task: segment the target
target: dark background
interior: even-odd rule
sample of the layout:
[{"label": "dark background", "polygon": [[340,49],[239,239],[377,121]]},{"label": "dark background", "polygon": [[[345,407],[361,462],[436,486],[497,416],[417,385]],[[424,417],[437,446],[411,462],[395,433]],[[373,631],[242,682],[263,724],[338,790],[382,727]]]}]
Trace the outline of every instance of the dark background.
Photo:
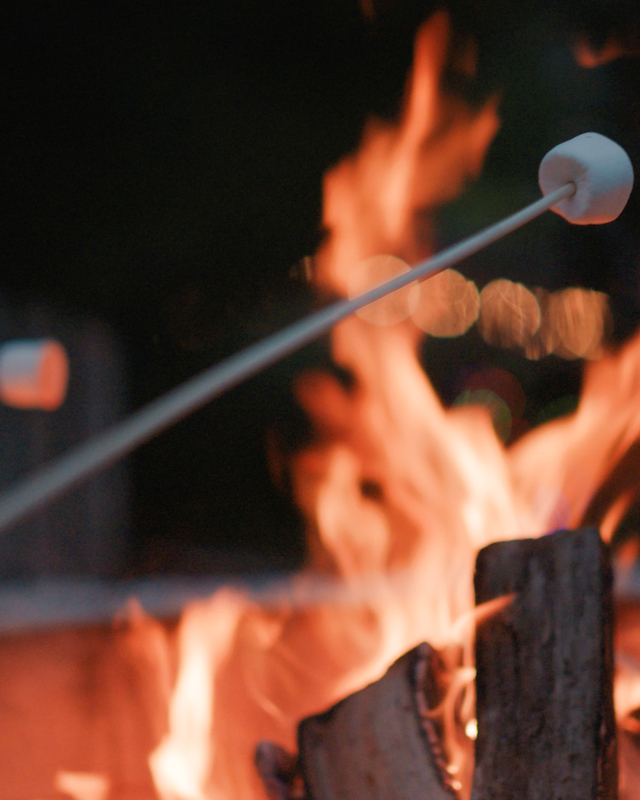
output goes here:
[{"label": "dark background", "polygon": [[[132,410],[218,360],[309,311],[317,303],[294,266],[320,243],[321,182],[324,171],[356,146],[367,115],[393,117],[397,112],[417,24],[436,6],[428,2],[373,2],[367,20],[354,0],[108,3],[59,1],[24,2],[1,14],[0,185],[5,198],[0,241],[0,297],[17,308],[39,304],[79,320],[97,320],[109,326],[125,365],[128,387],[118,402]],[[299,565],[304,555],[301,523],[288,497],[273,487],[264,453],[267,431],[278,426],[292,448],[303,442],[307,429],[288,389],[296,372],[312,363],[329,365],[327,341],[316,344],[230,393],[139,450],[129,461],[132,480],[131,518],[124,555],[108,574],[281,569]],[[480,47],[477,79],[450,88],[477,104],[499,89],[503,125],[491,149],[483,176],[465,195],[438,213],[439,244],[446,245],[535,197],[538,160],[552,145],[588,129],[617,139],[640,166],[640,66],[631,56],[588,70],[577,66],[570,45],[584,32],[596,52],[611,34],[633,51],[638,44],[636,3],[575,2],[560,4],[474,1],[447,4],[459,34],[473,33]],[[615,341],[626,339],[638,324],[638,202],[635,194],[620,220],[604,228],[575,229],[551,215],[471,261],[462,271],[482,286],[497,275],[552,289],[579,284],[611,293]],[[450,402],[455,373],[469,363],[508,367],[525,388],[530,425],[550,401],[578,392],[582,364],[550,357],[531,363],[515,353],[487,347],[473,330],[459,340],[425,342],[424,363],[445,402]]]}]

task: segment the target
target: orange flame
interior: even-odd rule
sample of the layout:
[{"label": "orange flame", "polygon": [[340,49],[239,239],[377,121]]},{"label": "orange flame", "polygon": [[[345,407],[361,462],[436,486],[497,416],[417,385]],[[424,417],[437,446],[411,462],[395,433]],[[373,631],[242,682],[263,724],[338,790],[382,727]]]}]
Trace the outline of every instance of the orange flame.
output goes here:
[{"label": "orange flame", "polygon": [[316,277],[318,286],[348,295],[347,279],[353,266],[363,259],[383,253],[391,253],[411,263],[429,254],[430,244],[415,213],[433,208],[458,195],[468,181],[480,173],[486,151],[498,128],[497,99],[493,99],[478,112],[472,111],[465,102],[444,92],[439,81],[449,55],[450,21],[446,12],[437,12],[418,30],[414,51],[414,63],[407,86],[402,114],[397,126],[370,120],[357,153],[344,159],[324,177],[323,225],[331,234],[315,260],[319,266]]},{"label": "orange flame", "polygon": [[[170,705],[169,731],[149,761],[162,800],[230,800],[266,797],[253,763],[256,742],[266,738],[289,750],[296,750],[296,727],[301,718],[319,712],[347,694],[378,678],[396,657],[423,639],[442,647],[454,637],[456,621],[473,609],[472,575],[477,549],[494,540],[537,534],[587,520],[601,523],[606,534],[635,495],[636,484],[619,486],[614,469],[640,435],[640,418],[634,410],[640,384],[640,337],[619,353],[589,367],[578,413],[530,433],[508,452],[497,437],[487,411],[474,406],[444,410],[418,361],[416,347],[422,333],[410,315],[419,311],[408,293],[404,307],[395,297],[375,311],[375,319],[352,317],[336,327],[332,335],[333,359],[354,377],[349,389],[331,376],[316,372],[304,374],[296,384],[297,397],[316,427],[316,442],[292,460],[291,479],[295,498],[307,521],[309,568],[294,579],[290,598],[267,605],[254,602],[248,596],[222,592],[209,602],[187,607],[181,624],[178,674]],[[430,243],[416,214],[455,196],[478,171],[498,125],[495,99],[476,112],[442,90],[440,77],[449,55],[450,23],[445,12],[437,12],[419,30],[403,111],[397,125],[369,122],[360,149],[329,172],[324,183],[324,223],[330,234],[315,260],[317,288],[346,295],[361,279],[380,280],[379,270],[396,269],[429,253]],[[327,592],[318,603],[313,575],[340,581],[341,591]],[[472,291],[465,302],[475,319],[480,305]],[[392,260],[360,263],[381,253],[393,253]],[[530,334],[541,324],[539,318],[522,324]]]}]

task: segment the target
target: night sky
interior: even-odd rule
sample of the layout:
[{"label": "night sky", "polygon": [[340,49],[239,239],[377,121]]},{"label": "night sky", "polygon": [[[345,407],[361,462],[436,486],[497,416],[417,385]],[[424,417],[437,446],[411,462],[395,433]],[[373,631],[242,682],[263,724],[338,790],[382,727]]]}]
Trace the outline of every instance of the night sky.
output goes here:
[{"label": "night sky", "polygon": [[[415,27],[431,8],[431,3],[372,3],[383,11],[374,25],[366,21],[355,0],[105,3],[25,1],[2,13],[0,181],[5,198],[0,241],[0,297],[17,305],[38,302],[78,319],[95,318],[108,324],[122,351],[128,379],[127,408],[136,408],[212,363],[308,312],[316,302],[294,267],[320,243],[321,180],[324,171],[356,146],[365,119],[372,114],[392,118],[398,109]],[[143,448],[130,460],[133,479],[132,518],[123,573],[222,571],[292,567],[303,559],[301,524],[289,499],[272,486],[265,454],[267,432],[277,426],[293,449],[305,440],[306,426],[290,395],[291,380],[304,366],[329,363],[327,341],[313,346],[224,397]],[[479,45],[479,76],[467,86],[453,88],[475,104],[500,90],[502,123],[480,181],[438,215],[438,243],[445,245],[536,197],[537,162],[550,146],[585,130],[596,130],[618,140],[640,166],[640,61],[627,57],[593,70],[578,68],[571,53],[571,38],[583,30],[597,49],[609,31],[638,42],[635,3],[449,2],[457,32],[474,35]],[[579,284],[611,293],[615,339],[623,340],[636,328],[640,314],[637,271],[640,231],[636,193],[621,219],[604,230],[575,230],[550,216],[462,269],[480,287],[499,275],[550,289]],[[424,344],[424,362],[445,402],[450,401],[451,372],[469,362],[500,364],[515,373],[528,394],[532,421],[545,403],[579,388],[580,364],[549,357],[534,365],[514,353],[488,348],[474,332],[457,341]]]}]

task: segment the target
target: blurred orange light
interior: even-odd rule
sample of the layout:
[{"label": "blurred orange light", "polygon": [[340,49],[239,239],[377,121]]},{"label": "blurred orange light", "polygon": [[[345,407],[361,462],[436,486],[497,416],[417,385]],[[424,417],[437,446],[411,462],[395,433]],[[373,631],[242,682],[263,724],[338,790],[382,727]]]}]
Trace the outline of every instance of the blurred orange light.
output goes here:
[{"label": "blurred orange light", "polygon": [[[362,260],[355,265],[348,277],[348,291],[349,297],[355,297],[409,271],[408,265],[401,259],[391,255],[379,255]],[[362,319],[376,325],[383,326],[394,325],[409,318],[417,306],[420,289],[415,283],[396,291],[365,307],[356,312]]]},{"label": "blurred orange light", "polygon": [[420,329],[434,337],[455,337],[464,334],[477,319],[480,307],[480,296],[475,284],[453,269],[447,269],[423,282],[420,286],[420,298],[416,309],[413,313],[413,320]]},{"label": "blurred orange light", "polygon": [[481,305],[478,323],[478,330],[488,344],[505,347],[525,347],[540,326],[541,318],[540,308],[535,296],[524,285],[504,279],[498,279],[488,284],[482,291],[480,297]]},{"label": "blurred orange light", "polygon": [[598,358],[602,353],[602,343],[605,336],[609,314],[608,298],[602,292],[573,287],[553,294],[550,299],[549,308],[550,322],[557,331],[559,342],[555,352],[565,357]]}]

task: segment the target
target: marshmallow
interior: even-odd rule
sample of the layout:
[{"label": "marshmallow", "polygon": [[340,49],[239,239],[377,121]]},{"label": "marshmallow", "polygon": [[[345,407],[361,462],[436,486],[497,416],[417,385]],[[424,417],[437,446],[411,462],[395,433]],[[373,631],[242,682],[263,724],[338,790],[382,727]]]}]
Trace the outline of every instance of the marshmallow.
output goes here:
[{"label": "marshmallow", "polygon": [[584,133],[555,147],[544,156],[539,169],[539,183],[542,193],[546,195],[572,181],[576,187],[575,193],[559,202],[552,209],[570,222],[583,225],[607,223],[617,218],[624,208],[633,187],[634,177],[632,164],[626,152],[616,143],[599,133]]},{"label": "marshmallow", "polygon": [[9,406],[52,411],[60,407],[66,395],[69,371],[67,353],[59,342],[49,339],[39,340],[18,340],[7,342],[0,347],[0,400]]}]

